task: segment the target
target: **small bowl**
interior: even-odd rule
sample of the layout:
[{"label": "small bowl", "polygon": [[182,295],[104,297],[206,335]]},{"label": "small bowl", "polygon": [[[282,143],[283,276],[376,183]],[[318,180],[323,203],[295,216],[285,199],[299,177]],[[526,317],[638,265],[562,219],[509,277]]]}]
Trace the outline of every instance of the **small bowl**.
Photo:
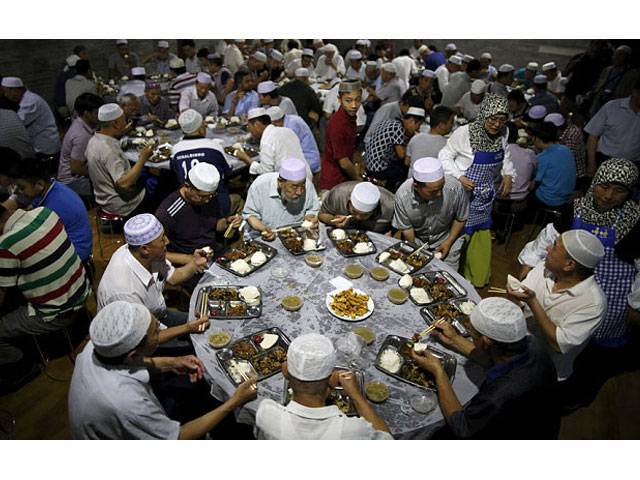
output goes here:
[{"label": "small bowl", "polygon": [[305,257],[305,262],[310,266],[314,268],[316,268],[322,265],[323,263],[323,257],[319,255],[315,254],[310,254]]},{"label": "small bowl", "polygon": [[384,383],[376,381],[372,381],[365,385],[365,394],[369,400],[375,403],[381,403],[387,400],[389,393],[388,387]]},{"label": "small bowl", "polygon": [[407,301],[408,297],[408,293],[404,290],[400,288],[396,288],[394,287],[389,290],[387,294],[388,299],[393,303],[398,305],[402,304]]},{"label": "small bowl", "polygon": [[212,347],[217,349],[222,348],[229,344],[231,338],[231,334],[226,331],[215,331],[209,336],[208,341]]},{"label": "small bowl", "polygon": [[373,344],[375,340],[375,335],[374,331],[369,328],[361,326],[359,327],[354,327],[353,332],[363,338],[366,344],[369,345]]},{"label": "small bowl", "polygon": [[304,301],[298,296],[287,296],[282,299],[281,303],[284,308],[289,311],[294,312],[299,310],[302,308]]},{"label": "small bowl", "polygon": [[349,264],[344,267],[344,272],[346,276],[352,279],[356,279],[361,277],[364,273],[364,269],[361,265],[357,264]]},{"label": "small bowl", "polygon": [[383,267],[376,266],[376,267],[371,268],[369,271],[370,274],[375,280],[380,281],[384,281],[388,279],[390,274],[388,270]]}]

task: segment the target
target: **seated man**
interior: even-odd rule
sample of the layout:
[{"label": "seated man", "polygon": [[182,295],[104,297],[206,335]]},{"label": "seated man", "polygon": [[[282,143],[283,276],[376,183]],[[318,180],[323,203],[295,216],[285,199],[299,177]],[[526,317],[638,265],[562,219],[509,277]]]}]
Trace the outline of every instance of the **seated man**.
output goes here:
[{"label": "seated man", "polygon": [[[316,333],[307,333],[296,338],[289,347],[287,361],[282,366],[283,375],[287,378],[293,393],[292,398],[288,405],[284,406],[270,399],[262,399],[256,414],[255,436],[259,439],[304,440],[373,440],[392,439],[388,426],[364,397],[357,385],[354,374],[348,371],[334,372],[337,360],[335,348],[329,338]],[[340,384],[353,402],[360,417],[347,417],[335,405],[325,406],[331,387]]]},{"label": "seated man", "polygon": [[285,114],[281,107],[275,106],[267,109],[267,114],[269,115],[273,125],[277,127],[284,127],[293,131],[298,138],[306,161],[309,164],[311,171],[315,174],[320,172],[320,153],[313,133],[310,128],[304,120],[296,114]]},{"label": "seated man", "polygon": [[87,145],[86,155],[89,174],[94,190],[96,204],[107,212],[123,216],[129,216],[142,203],[145,196],[145,189],[137,184],[145,163],[151,156],[153,152],[153,145],[147,146],[140,151],[139,160],[132,167],[121,148],[119,140],[127,130],[127,125],[124,112],[117,104],[107,104],[100,107],[98,113],[98,118],[100,122],[100,129],[96,132]]},{"label": "seated man", "polygon": [[140,113],[142,116],[142,122],[147,124],[152,122],[162,126],[170,119],[175,118],[175,113],[170,104],[168,98],[161,96],[161,89],[159,84],[155,82],[147,82],[144,94],[140,101]]},{"label": "seated man", "polygon": [[395,211],[392,223],[393,227],[400,230],[404,239],[411,242],[419,241],[430,245],[426,248],[436,250],[436,257],[443,260],[455,270],[458,269],[461,251],[464,241],[463,231],[469,212],[469,199],[460,182],[450,175],[445,175],[440,160],[433,158],[422,158],[414,162],[413,177],[405,181],[397,191],[395,199]]},{"label": "seated man", "polygon": [[192,109],[200,113],[203,117],[210,116],[214,116],[218,114],[218,104],[217,99],[211,90],[212,79],[209,73],[199,72],[196,78],[196,85],[186,88],[180,93],[179,111],[183,112],[188,109]]},{"label": "seated man", "polygon": [[251,228],[259,232],[265,240],[271,241],[277,237],[273,230],[288,225],[300,224],[305,220],[311,222],[317,229],[320,203],[313,185],[307,174],[307,164],[299,159],[291,158],[283,161],[278,172],[263,174],[254,181],[249,188],[243,216]]},{"label": "seated man", "polygon": [[547,248],[548,252],[547,258],[531,270],[523,281],[522,292],[513,289],[507,284],[509,295],[526,303],[525,314],[531,321],[528,329],[536,334],[547,349],[555,365],[559,382],[565,380],[572,375],[574,360],[584,348],[606,313],[606,297],[593,276],[594,270],[605,255],[604,247],[596,236],[584,230],[568,230],[556,239],[553,246]]},{"label": "seated man", "polygon": [[[21,209],[11,212],[0,206],[0,285],[0,306],[2,313],[0,320],[0,392],[13,391],[40,372],[29,362],[23,359],[23,351],[12,343],[13,338],[29,335],[38,335],[59,330],[73,323],[76,312],[82,308],[90,290],[84,267],[68,238],[61,220],[56,213],[43,206],[27,211]],[[26,301],[16,308],[6,301],[7,290],[14,287]]]},{"label": "seated man", "polygon": [[151,377],[166,373],[188,376],[191,384],[202,380],[204,369],[203,362],[193,355],[178,357],[151,357],[160,342],[158,322],[145,306],[123,301],[115,301],[98,312],[90,326],[90,340],[77,358],[68,397],[69,425],[73,439],[195,439],[202,438],[236,408],[255,397],[257,391],[255,381],[248,381],[240,385],[232,397],[223,404],[205,414],[182,425],[168,416],[151,385]]},{"label": "seated man", "polygon": [[[155,317],[166,326],[186,325],[188,313],[167,309],[163,295],[164,286],[167,281],[172,285],[179,285],[187,281],[194,275],[203,271],[206,267],[208,257],[205,251],[197,250],[189,263],[176,270],[166,258],[166,247],[168,241],[161,223],[152,214],[140,214],[125,222],[124,231],[126,243],[114,252],[102,276],[97,293],[97,309],[100,310],[113,301],[122,300],[141,304],[148,308]],[[179,331],[178,335],[190,332],[197,321],[188,323],[186,331]]]},{"label": "seated man", "polygon": [[[473,342],[463,337],[447,322],[438,322],[433,335],[444,345],[485,366],[485,379],[476,395],[463,407],[459,401],[441,362],[428,352],[412,353],[413,360],[421,367],[433,374],[436,382],[440,407],[450,432],[455,438],[492,439],[526,439],[557,438],[558,419],[553,412],[549,393],[555,382],[555,372],[552,361],[534,337],[527,336],[526,322],[523,314],[518,306],[505,298],[492,297],[483,299],[470,314],[470,321],[475,333]],[[537,415],[530,415],[534,409]]]},{"label": "seated man", "polygon": [[324,197],[321,208],[319,218],[323,223],[339,228],[354,228],[383,233],[390,232],[392,219],[394,212],[394,195],[383,187],[376,186],[368,182],[349,181],[337,185]]}]

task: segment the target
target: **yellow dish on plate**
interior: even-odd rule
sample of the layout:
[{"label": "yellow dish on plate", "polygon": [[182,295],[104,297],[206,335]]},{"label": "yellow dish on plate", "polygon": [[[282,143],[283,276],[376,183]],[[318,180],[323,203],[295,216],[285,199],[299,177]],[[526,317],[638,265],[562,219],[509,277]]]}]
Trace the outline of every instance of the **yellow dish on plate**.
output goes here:
[{"label": "yellow dish on plate", "polygon": [[215,348],[222,348],[230,342],[231,338],[231,334],[226,331],[216,331],[210,335],[208,339],[210,345]]},{"label": "yellow dish on plate", "polygon": [[365,385],[365,393],[367,398],[371,401],[375,403],[381,403],[387,400],[389,393],[388,387],[384,383],[376,381],[372,381]]},{"label": "yellow dish on plate", "polygon": [[303,304],[303,300],[298,296],[287,296],[282,299],[281,303],[283,307],[287,310],[292,312],[300,310]]},{"label": "yellow dish on plate", "polygon": [[364,272],[364,268],[360,265],[356,264],[349,264],[344,267],[344,272],[346,276],[352,279],[356,279],[362,276]]},{"label": "yellow dish on plate", "polygon": [[382,267],[377,266],[370,269],[369,272],[371,276],[372,277],[376,280],[380,281],[384,281],[388,279],[390,274],[388,270]]}]

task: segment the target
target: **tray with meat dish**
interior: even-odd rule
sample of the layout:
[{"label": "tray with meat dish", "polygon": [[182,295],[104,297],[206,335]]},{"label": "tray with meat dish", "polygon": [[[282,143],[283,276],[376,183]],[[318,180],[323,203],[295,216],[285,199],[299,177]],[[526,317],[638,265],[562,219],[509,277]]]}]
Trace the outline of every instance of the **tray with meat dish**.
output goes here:
[{"label": "tray with meat dish", "polygon": [[216,258],[216,263],[222,268],[240,277],[245,277],[267,264],[277,253],[276,249],[259,241],[253,240],[254,241],[245,242],[242,246],[230,249],[222,256]]},{"label": "tray with meat dish", "polygon": [[[384,341],[375,359],[375,365],[377,369],[394,378],[422,389],[436,391],[435,379],[431,373],[419,367],[410,357],[410,351],[414,346],[411,339],[399,336],[389,335]],[[440,360],[448,377],[450,382],[453,382],[457,364],[456,358],[429,345],[427,345],[426,350]]]},{"label": "tray with meat dish", "polygon": [[244,377],[256,377],[258,382],[281,372],[281,364],[286,361],[288,348],[290,343],[289,339],[278,327],[271,327],[246,336],[239,339],[228,346],[217,351],[216,356],[220,365],[234,384],[238,385],[244,381]]},{"label": "tray with meat dish", "polygon": [[397,243],[381,252],[376,258],[377,262],[399,274],[410,274],[418,271],[425,267],[433,258],[433,254],[425,250],[421,251],[415,255],[411,255],[418,247],[409,242],[403,241]]},{"label": "tray with meat dish", "polygon": [[[344,391],[337,381],[332,378],[330,381],[331,390],[325,402],[326,406],[336,405],[342,413],[348,416],[359,416],[351,398]],[[341,371],[352,371],[355,375],[358,386],[361,392],[364,392],[364,375],[362,371],[358,370],[354,371],[345,367],[339,366],[335,366],[334,373]],[[293,391],[289,386],[288,380],[284,377],[283,394],[282,404],[286,406],[292,400]]]},{"label": "tray with meat dish", "polygon": [[409,296],[414,303],[419,306],[424,306],[460,298],[467,296],[466,290],[461,286],[449,272],[445,271],[430,271],[409,276],[405,275],[399,279],[398,285],[408,291]]},{"label": "tray with meat dish", "polygon": [[460,334],[464,336],[470,336],[470,320],[469,316],[471,312],[476,305],[475,302],[465,299],[451,300],[420,308],[420,313],[429,326],[435,321],[443,318],[451,324],[456,330]]},{"label": "tray with meat dish", "polygon": [[256,318],[260,316],[262,311],[261,291],[258,287],[245,285],[207,285],[200,288],[198,292],[196,307],[196,311],[203,315],[208,315],[210,320],[228,320]]},{"label": "tray with meat dish", "polygon": [[310,252],[323,250],[326,248],[319,240],[318,231],[300,226],[279,229],[277,234],[282,244],[292,255],[299,256]]},{"label": "tray with meat dish", "polygon": [[338,251],[343,256],[348,258],[368,255],[377,252],[377,248],[370,238],[364,230],[352,229],[328,228],[327,235]]}]

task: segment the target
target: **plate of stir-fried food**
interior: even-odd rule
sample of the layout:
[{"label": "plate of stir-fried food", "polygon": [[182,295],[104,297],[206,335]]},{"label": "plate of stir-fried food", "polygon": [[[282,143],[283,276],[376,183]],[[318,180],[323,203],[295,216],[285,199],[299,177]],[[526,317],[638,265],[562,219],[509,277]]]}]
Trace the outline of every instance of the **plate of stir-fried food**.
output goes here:
[{"label": "plate of stir-fried food", "polygon": [[327,294],[326,301],[326,305],[328,309],[333,315],[342,320],[353,322],[364,320],[370,316],[374,309],[374,303],[372,297],[359,289],[349,288],[350,289],[335,290]]}]

